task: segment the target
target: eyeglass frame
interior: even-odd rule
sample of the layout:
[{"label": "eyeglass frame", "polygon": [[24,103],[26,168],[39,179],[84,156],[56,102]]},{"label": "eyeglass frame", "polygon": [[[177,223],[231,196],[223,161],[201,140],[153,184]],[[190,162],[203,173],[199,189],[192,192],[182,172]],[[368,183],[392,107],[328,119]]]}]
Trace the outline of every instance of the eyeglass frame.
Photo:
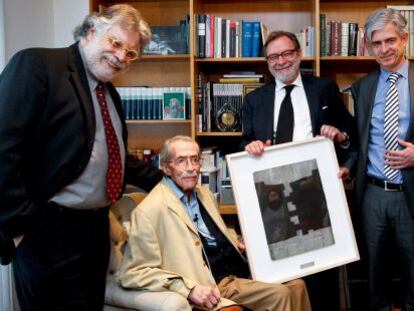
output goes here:
[{"label": "eyeglass frame", "polygon": [[[132,49],[128,49],[124,47],[124,43],[120,40],[118,39],[114,36],[109,35],[107,39],[112,48],[117,50],[121,50],[125,51],[125,57],[131,62],[135,61],[139,59],[140,55],[139,51]],[[133,53],[132,57],[128,55],[128,53]]]},{"label": "eyeglass frame", "polygon": [[[178,166],[184,168],[188,167],[188,163],[190,162],[192,166],[200,166],[201,164],[201,157],[199,156],[191,156],[187,157],[179,157],[175,159],[168,161],[168,163],[173,163]],[[180,160],[184,161],[186,162],[179,162]]]},{"label": "eyeglass frame", "polygon": [[280,56],[281,57],[286,60],[292,60],[294,57],[294,53],[299,51],[301,49],[296,48],[294,49],[292,49],[286,50],[281,53],[274,53],[267,56],[266,57],[266,61],[270,63],[274,63],[279,60]]}]

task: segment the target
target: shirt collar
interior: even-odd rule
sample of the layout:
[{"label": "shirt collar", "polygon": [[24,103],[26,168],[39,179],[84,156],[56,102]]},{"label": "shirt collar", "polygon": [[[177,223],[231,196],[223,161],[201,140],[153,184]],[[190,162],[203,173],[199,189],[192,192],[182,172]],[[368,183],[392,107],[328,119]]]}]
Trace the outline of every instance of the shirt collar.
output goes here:
[{"label": "shirt collar", "polygon": [[[408,73],[409,65],[409,61],[406,59],[404,63],[398,68],[396,72],[398,72],[403,78],[408,79]],[[381,68],[380,73],[381,78],[387,81],[389,77],[393,72],[390,71],[384,68]]]},{"label": "shirt collar", "polygon": [[[179,199],[184,203],[187,203],[186,196],[182,190],[178,187],[170,177],[164,176],[164,179],[166,182],[174,192]],[[190,202],[196,199],[196,192],[197,191],[193,190],[190,195]]]},{"label": "shirt collar", "polygon": [[[275,79],[276,88],[275,91],[278,92],[286,86],[287,84],[284,83],[276,78]],[[296,86],[303,87],[303,83],[302,81],[301,74],[299,74],[296,78],[291,84]]]}]

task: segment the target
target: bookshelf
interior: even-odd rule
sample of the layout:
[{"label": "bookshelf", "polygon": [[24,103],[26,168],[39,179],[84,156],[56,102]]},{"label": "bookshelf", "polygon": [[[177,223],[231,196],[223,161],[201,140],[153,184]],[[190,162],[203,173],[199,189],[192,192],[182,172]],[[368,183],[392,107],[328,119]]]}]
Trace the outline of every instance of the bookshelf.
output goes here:
[{"label": "bookshelf", "polygon": [[[90,0],[90,11],[98,11],[100,6],[108,6],[116,3],[126,2],[137,8],[150,25],[173,25],[188,14],[190,18],[190,31],[189,54],[171,55],[144,55],[140,61],[133,65],[130,71],[115,82],[116,86],[184,87],[191,87],[191,119],[183,121],[144,120],[136,121],[128,121],[129,138],[128,145],[135,148],[151,149],[158,153],[165,139],[177,134],[191,135],[202,147],[213,146],[223,147],[226,153],[237,151],[241,132],[200,132],[197,127],[196,115],[199,113],[198,82],[199,73],[203,75],[205,79],[217,82],[222,75],[236,70],[253,71],[264,76],[264,83],[271,79],[264,57],[212,58],[196,58],[196,28],[194,18],[195,14],[210,14],[234,21],[247,20],[260,21],[266,25],[269,31],[281,29],[296,33],[307,26],[314,26],[314,55],[303,57],[301,68],[312,69],[315,76],[326,76],[335,80],[341,88],[349,85],[367,73],[379,67],[372,56],[321,56],[320,43],[321,38],[320,27],[320,14],[326,14],[327,19],[336,20],[363,25],[368,14],[378,8],[390,5],[411,5],[413,1],[351,0],[239,0],[138,0],[128,1],[106,0]],[[221,214],[235,214],[236,210],[234,205],[220,205]]]}]

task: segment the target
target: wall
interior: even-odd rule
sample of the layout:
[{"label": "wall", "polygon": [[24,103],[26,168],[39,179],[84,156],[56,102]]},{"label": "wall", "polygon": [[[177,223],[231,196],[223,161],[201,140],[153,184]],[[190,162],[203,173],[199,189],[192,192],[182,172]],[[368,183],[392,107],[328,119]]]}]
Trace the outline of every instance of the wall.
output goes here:
[{"label": "wall", "polygon": [[30,47],[62,47],[73,43],[72,34],[73,28],[82,21],[85,16],[89,11],[89,0],[38,0],[34,1],[30,0],[2,0],[4,3],[4,19],[5,41],[5,58],[6,62],[11,58],[14,53],[22,49]]},{"label": "wall", "polygon": [[5,50],[4,43],[5,45],[4,39],[5,41],[4,35],[5,37],[4,26],[4,15],[3,4],[3,0],[0,0],[0,73],[4,67],[5,61]]},{"label": "wall", "polygon": [[82,22],[84,18],[89,12],[89,0],[54,0],[54,47],[62,47],[70,45],[74,42],[72,34],[75,27]]}]

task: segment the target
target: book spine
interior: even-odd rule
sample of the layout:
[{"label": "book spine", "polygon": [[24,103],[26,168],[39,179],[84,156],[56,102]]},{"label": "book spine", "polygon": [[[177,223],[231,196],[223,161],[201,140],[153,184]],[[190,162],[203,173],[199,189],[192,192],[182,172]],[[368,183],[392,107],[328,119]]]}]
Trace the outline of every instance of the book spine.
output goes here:
[{"label": "book spine", "polygon": [[260,54],[260,36],[261,38],[260,29],[260,22],[258,21],[256,21],[251,24],[253,24],[252,35],[252,57],[258,57]]},{"label": "book spine", "polygon": [[252,53],[251,54],[252,44],[252,23],[247,21],[243,21],[242,24],[242,35],[243,39],[242,52],[242,56],[245,57],[251,57]]},{"label": "book spine", "polygon": [[230,57],[236,57],[236,23],[234,22],[230,24]]},{"label": "book spine", "polygon": [[221,33],[222,37],[221,44],[221,57],[226,57],[226,40],[227,42],[226,33],[226,19],[223,18],[222,20],[221,27]]},{"label": "book spine", "polygon": [[204,58],[205,56],[205,49],[206,31],[205,33],[206,27],[205,22],[206,18],[205,14],[199,14],[198,33],[198,37],[199,55],[197,55],[201,58]]}]

